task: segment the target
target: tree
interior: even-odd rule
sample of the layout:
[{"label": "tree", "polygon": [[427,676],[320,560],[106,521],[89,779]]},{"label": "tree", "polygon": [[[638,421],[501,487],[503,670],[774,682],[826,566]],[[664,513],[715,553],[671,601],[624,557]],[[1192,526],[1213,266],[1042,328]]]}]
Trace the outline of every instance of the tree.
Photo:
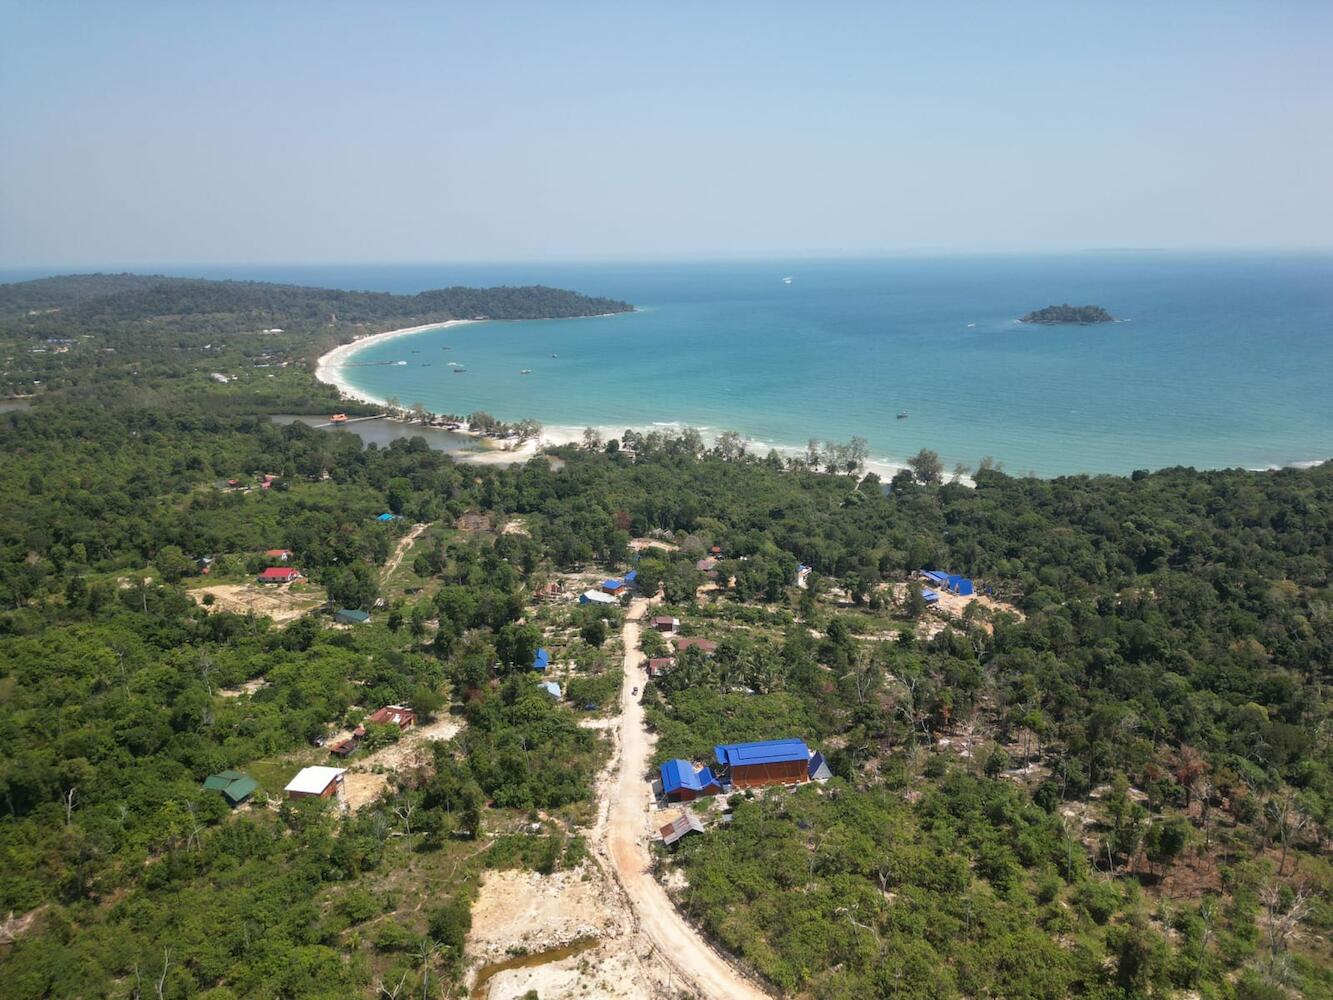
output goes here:
[{"label": "tree", "polygon": [[164,581],[168,583],[175,583],[194,571],[194,564],[177,545],[168,545],[160,549],[154,561]]},{"label": "tree", "polygon": [[607,639],[607,629],[603,620],[599,616],[585,621],[581,628],[580,633],[583,640],[595,648],[600,648]]},{"label": "tree", "polygon": [[531,668],[541,641],[541,631],[535,626],[512,623],[502,628],[496,638],[495,648],[500,660],[511,670],[522,670]]},{"label": "tree", "polygon": [[936,452],[924,448],[915,455],[908,458],[906,463],[917,481],[924,485],[935,485],[941,483],[943,472],[943,463],[939,456]]},{"label": "tree", "polygon": [[850,475],[858,475],[864,468],[868,453],[868,443],[865,438],[858,436],[853,436],[845,447],[843,455],[843,470]]},{"label": "tree", "polygon": [[1160,866],[1169,866],[1188,844],[1192,828],[1187,820],[1182,817],[1160,820],[1150,826],[1144,837],[1144,848],[1150,863]]}]

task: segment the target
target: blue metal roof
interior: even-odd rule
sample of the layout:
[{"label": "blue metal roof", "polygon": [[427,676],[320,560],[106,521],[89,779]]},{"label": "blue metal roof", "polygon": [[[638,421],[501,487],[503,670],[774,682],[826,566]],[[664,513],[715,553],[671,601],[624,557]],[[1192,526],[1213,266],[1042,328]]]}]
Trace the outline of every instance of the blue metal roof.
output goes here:
[{"label": "blue metal roof", "polygon": [[939,598],[939,594],[934,590],[927,588],[923,588],[921,592],[924,600],[928,603],[938,602]]},{"label": "blue metal roof", "polygon": [[949,578],[949,574],[936,570],[923,570],[922,575],[928,579],[943,585],[947,585]]},{"label": "blue metal roof", "polygon": [[561,686],[556,682],[550,681],[548,682],[543,682],[541,686],[552,696],[557,699],[560,699],[562,695]]},{"label": "blue metal roof", "polygon": [[721,745],[715,746],[715,755],[719,764],[729,767],[798,761],[805,762],[809,760],[809,751],[804,741],[800,739],[784,739],[757,742]]},{"label": "blue metal roof", "polygon": [[697,772],[690,762],[680,759],[672,759],[661,765],[660,772],[664,794],[686,789],[696,791],[700,791],[719,784],[709,768],[705,767]]},{"label": "blue metal roof", "polygon": [[618,578],[610,578],[603,581],[601,585],[603,589],[617,589],[623,586],[624,584],[622,580]]},{"label": "blue metal roof", "polygon": [[547,669],[550,659],[550,653],[544,648],[539,648],[536,654],[531,668],[538,671],[543,671]]},{"label": "blue metal roof", "polygon": [[671,759],[661,765],[660,771],[664,794],[686,788],[698,789],[695,783],[693,766],[689,762],[679,759]]},{"label": "blue metal roof", "polygon": [[625,574],[624,579],[625,584],[631,584],[635,582],[637,578],[637,570],[632,570]]}]

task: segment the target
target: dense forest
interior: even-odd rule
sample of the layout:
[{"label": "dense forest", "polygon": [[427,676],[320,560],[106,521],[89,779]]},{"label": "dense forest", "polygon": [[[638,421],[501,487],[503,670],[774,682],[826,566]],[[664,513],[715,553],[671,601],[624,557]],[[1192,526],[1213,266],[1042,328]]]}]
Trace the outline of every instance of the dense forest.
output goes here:
[{"label": "dense forest", "polygon": [[[987,464],[965,487],[920,464],[890,481],[746,452],[733,437],[709,449],[697,434],[626,434],[512,467],[460,465],[417,439],[386,448],[261,415],[328,401],[308,372],[339,294],[338,324],[385,297],[274,288],[95,278],[1,292],[0,353],[11,373],[42,369],[31,406],[0,414],[0,866],[0,994],[17,997],[379,997],[395,982],[424,995],[457,995],[478,879],[487,868],[579,869],[604,740],[579,719],[606,713],[619,689],[618,613],[537,601],[551,582],[583,572],[638,570],[639,588],[717,650],[689,650],[641,692],[664,758],[707,759],[717,741],[800,736],[828,757],[829,783],[734,795],[706,832],[659,856],[661,871],[682,873],[681,910],[780,995],[798,997],[1313,997],[1333,994],[1331,674],[1333,670],[1333,466],[1266,473],[1170,469],[1118,477],[1018,478]],[[385,775],[375,798],[347,812],[281,794],[298,766],[329,759],[319,741],[395,703],[457,728],[420,766]],[[276,550],[289,550],[307,578],[290,589],[290,617],[227,604]],[[929,612],[913,573],[931,565],[976,579],[980,595],[951,614]],[[561,697],[549,697],[527,668],[541,643],[578,666]],[[281,351],[263,386],[210,383],[207,371]],[[235,810],[202,781],[231,768],[255,777],[260,793]],[[335,608],[369,609],[366,626],[334,625]],[[424,531],[401,567],[393,559],[414,524]],[[398,736],[368,724],[363,753]],[[647,631],[644,652],[662,653],[664,639]],[[52,337],[68,352],[29,353]]]}]

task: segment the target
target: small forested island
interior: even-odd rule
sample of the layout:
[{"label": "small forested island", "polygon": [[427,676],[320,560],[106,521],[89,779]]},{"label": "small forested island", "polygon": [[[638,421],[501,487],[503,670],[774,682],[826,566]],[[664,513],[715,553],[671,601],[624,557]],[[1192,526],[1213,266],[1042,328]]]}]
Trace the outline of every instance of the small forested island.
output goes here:
[{"label": "small forested island", "polygon": [[1093,305],[1073,306],[1066,304],[1048,306],[1031,312],[1021,318],[1021,322],[1048,325],[1072,324],[1087,325],[1114,322],[1114,317],[1103,307]]}]

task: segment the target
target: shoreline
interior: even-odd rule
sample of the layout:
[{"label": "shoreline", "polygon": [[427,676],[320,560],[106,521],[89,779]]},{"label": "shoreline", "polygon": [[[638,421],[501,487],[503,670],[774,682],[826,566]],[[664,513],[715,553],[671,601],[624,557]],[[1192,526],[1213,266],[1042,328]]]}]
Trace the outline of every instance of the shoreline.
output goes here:
[{"label": "shoreline", "polygon": [[[352,386],[340,377],[343,367],[362,349],[374,343],[380,343],[424,332],[486,321],[469,319],[455,319],[362,336],[334,348],[318,358],[314,373],[316,380],[335,387],[342,398],[388,408],[387,400],[367,393]],[[471,464],[506,464],[525,461],[539,453],[543,443],[539,438],[522,442],[518,447],[507,449],[497,447],[466,453],[461,459]],[[465,426],[450,432],[473,438],[479,442],[495,440]]]},{"label": "shoreline", "polygon": [[[502,322],[490,320],[455,319],[366,335],[334,348],[318,358],[314,374],[318,381],[334,386],[343,398],[387,408],[387,401],[351,386],[340,377],[342,367],[365,346],[428,331],[481,322]],[[553,424],[543,426],[539,435],[512,449],[482,446],[480,451],[462,453],[460,460],[478,464],[508,464],[526,461],[546,448],[582,443],[583,426]],[[626,429],[645,434],[655,431],[678,434],[690,424],[674,421],[634,425],[592,425],[605,440],[621,437]],[[752,454],[762,457],[772,450],[785,458],[802,456],[806,452],[803,446],[778,444],[743,434],[742,439]],[[876,473],[885,482],[908,467],[904,461],[893,461],[883,457],[871,457],[866,460],[864,471]],[[1272,472],[1291,468],[1300,469],[1317,467],[1333,459],[1327,458],[1250,467],[1239,464],[1220,466],[1216,469],[1243,468],[1252,472]],[[465,426],[453,432],[481,442],[497,441]],[[1127,477],[1128,473],[1102,472],[1080,472],[1038,478],[1051,479],[1082,475],[1092,476],[1107,475]],[[713,445],[720,431],[710,427],[697,427],[708,447]],[[958,480],[969,487],[974,484],[969,475]],[[1009,475],[1026,475],[1014,469]],[[952,477],[946,469],[945,481]]]},{"label": "shoreline", "polygon": [[387,406],[387,400],[372,396],[351,386],[338,377],[342,368],[360,350],[374,343],[384,342],[427,331],[474,323],[481,321],[468,319],[455,319],[376,333],[355,338],[349,342],[338,346],[317,358],[314,374],[316,380],[336,387],[344,398],[379,406]]}]

